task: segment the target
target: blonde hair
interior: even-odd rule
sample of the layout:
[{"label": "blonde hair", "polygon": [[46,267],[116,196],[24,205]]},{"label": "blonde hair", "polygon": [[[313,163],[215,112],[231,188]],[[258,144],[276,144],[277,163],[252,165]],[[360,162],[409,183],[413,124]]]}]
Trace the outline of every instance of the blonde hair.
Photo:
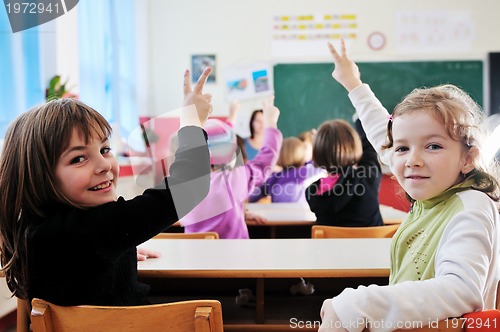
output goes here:
[{"label": "blonde hair", "polygon": [[313,144],[315,135],[316,135],[316,129],[310,129],[312,130],[305,131],[301,133],[297,136],[301,141],[308,143]]},{"label": "blonde hair", "polygon": [[305,162],[306,152],[305,145],[299,138],[295,137],[288,137],[283,140],[277,164],[278,165],[284,168],[293,167],[301,167]]},{"label": "blonde hair", "polygon": [[[387,133],[388,143],[382,148],[387,149],[393,147],[393,120],[399,116],[417,111],[422,111],[427,112],[433,116],[443,124],[449,136],[453,139],[463,143],[465,149],[469,149],[476,146],[480,152],[483,139],[483,134],[484,114],[479,106],[465,91],[451,84],[447,84],[429,88],[416,88],[402,100],[395,108],[392,114],[391,121],[388,122]],[[474,161],[474,169],[464,176],[464,180],[471,178],[475,180],[475,184],[472,188],[486,193],[495,201],[499,201],[498,190],[498,183],[495,175],[495,170],[488,170],[486,165],[482,164],[480,156],[477,156]]]},{"label": "blonde hair", "polygon": [[330,120],[323,123],[320,127],[315,137],[313,145],[313,159],[315,166],[325,168],[329,173],[334,174],[338,173],[341,168],[357,164],[361,158],[363,153],[362,143],[358,134],[352,126],[346,120]]}]

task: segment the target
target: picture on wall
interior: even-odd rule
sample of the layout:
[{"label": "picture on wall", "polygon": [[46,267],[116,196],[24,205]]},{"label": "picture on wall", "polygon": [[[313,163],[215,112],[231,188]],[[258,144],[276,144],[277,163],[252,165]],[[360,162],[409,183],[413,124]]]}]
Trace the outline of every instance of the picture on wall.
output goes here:
[{"label": "picture on wall", "polygon": [[226,83],[227,98],[229,101],[256,98],[273,94],[272,73],[272,66],[267,63],[253,63],[255,64],[228,67],[224,69],[224,79]]},{"label": "picture on wall", "polygon": [[192,55],[192,65],[191,74],[193,83],[197,82],[198,79],[202,73],[205,68],[209,66],[213,68],[207,80],[207,83],[216,83],[216,55],[208,55],[204,54],[202,55]]}]

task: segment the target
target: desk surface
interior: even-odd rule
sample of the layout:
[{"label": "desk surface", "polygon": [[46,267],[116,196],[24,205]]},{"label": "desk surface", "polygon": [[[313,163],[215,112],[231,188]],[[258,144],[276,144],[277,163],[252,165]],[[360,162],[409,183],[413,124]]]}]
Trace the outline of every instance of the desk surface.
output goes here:
[{"label": "desk surface", "polygon": [[274,278],[307,277],[385,277],[389,275],[390,263],[390,245],[391,239],[263,239],[241,240],[198,240],[192,239],[176,240],[154,239],[146,242],[140,246],[161,252],[162,256],[137,263],[140,277],[176,278],[181,277],[204,278]]},{"label": "desk surface", "polygon": [[[302,224],[306,225],[311,224],[315,224],[316,218],[315,214],[312,212],[307,204],[289,203],[272,203],[268,204],[252,203],[247,203],[245,206],[249,211],[264,217],[268,220],[267,225],[297,225]],[[383,220],[390,221],[389,223],[393,223],[396,221],[400,221],[406,217],[407,213],[393,208],[389,206],[380,205],[380,209]],[[247,224],[252,225],[256,223],[247,220]]]}]

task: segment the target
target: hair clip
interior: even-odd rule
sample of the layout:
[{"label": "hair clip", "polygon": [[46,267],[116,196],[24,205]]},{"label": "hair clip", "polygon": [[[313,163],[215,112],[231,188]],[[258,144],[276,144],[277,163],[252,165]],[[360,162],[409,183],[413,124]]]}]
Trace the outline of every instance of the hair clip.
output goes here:
[{"label": "hair clip", "polygon": [[390,113],[387,117],[390,122],[394,121],[393,120],[393,115],[391,114]]}]

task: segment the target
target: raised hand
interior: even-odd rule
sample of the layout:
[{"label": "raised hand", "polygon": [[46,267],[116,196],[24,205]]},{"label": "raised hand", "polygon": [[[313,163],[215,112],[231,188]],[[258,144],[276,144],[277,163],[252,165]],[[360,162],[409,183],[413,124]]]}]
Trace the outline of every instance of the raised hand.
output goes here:
[{"label": "raised hand", "polygon": [[237,114],[239,113],[240,105],[238,100],[233,100],[230,104],[229,110],[229,114],[227,118],[227,122],[234,124]]},{"label": "raised hand", "polygon": [[267,98],[263,100],[262,104],[263,106],[263,110],[264,126],[266,127],[270,127],[277,128],[277,124],[280,112],[280,110],[275,106],[274,105],[274,95],[272,96]]},{"label": "raised hand", "polygon": [[202,126],[204,124],[212,110],[211,100],[212,96],[209,93],[203,94],[203,88],[211,71],[211,67],[207,67],[200,76],[193,89],[191,86],[190,79],[190,71],[186,69],[184,76],[184,106],[194,105],[198,114],[199,120]]},{"label": "raised hand", "polygon": [[347,55],[345,44],[345,40],[341,39],[341,53],[339,54],[335,48],[331,43],[328,43],[328,46],[333,58],[335,66],[334,70],[332,73],[332,77],[345,87],[349,92],[356,87],[362,84],[360,77],[359,69],[355,62],[350,59]]}]

